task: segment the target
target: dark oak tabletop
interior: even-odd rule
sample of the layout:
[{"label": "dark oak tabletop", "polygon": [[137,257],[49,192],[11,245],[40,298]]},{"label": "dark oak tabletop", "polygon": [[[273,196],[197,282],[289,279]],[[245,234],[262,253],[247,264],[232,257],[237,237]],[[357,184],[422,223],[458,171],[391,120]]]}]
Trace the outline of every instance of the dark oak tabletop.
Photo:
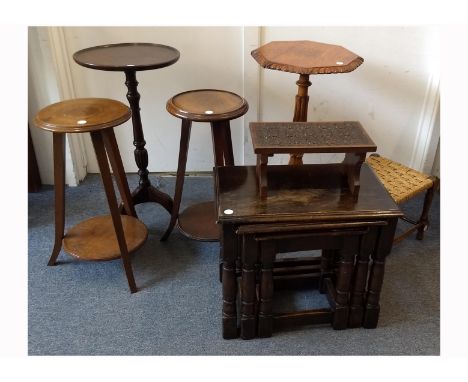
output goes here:
[{"label": "dark oak tabletop", "polygon": [[376,145],[368,135],[360,123],[356,121],[341,121],[337,122],[250,122],[250,129],[254,151],[257,154],[284,153],[322,153],[349,152],[364,153],[376,151]]},{"label": "dark oak tabletop", "polygon": [[178,61],[180,54],[178,50],[172,47],[160,44],[146,43],[122,43],[118,44],[112,44],[92,47],[81,50],[74,53],[73,58],[78,64],[89,68],[108,71],[141,71],[161,68],[169,66]]},{"label": "dark oak tabletop", "polygon": [[316,42],[315,41],[272,41],[252,51],[251,54],[258,63],[263,67],[283,71],[301,74],[325,74],[350,72],[354,70],[363,63],[363,59],[354,53],[341,46],[337,45]]},{"label": "dark oak tabletop", "polygon": [[261,200],[258,195],[256,172],[255,166],[236,166],[216,167],[215,172],[217,213],[219,223],[267,223],[292,221],[297,222],[336,220],[371,219],[398,217],[403,215],[400,210],[379,180],[367,164],[362,164],[360,181],[361,185],[358,200],[354,200],[353,196],[347,188],[345,176],[340,175],[341,164],[323,164],[321,165],[312,165],[294,166],[294,170],[288,165],[269,166],[268,171],[268,180],[269,190],[267,199]]}]

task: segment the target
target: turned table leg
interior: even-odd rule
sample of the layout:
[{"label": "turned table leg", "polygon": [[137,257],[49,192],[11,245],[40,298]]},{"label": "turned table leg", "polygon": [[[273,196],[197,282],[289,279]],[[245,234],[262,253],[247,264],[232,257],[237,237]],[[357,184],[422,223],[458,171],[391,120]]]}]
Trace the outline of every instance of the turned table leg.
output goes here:
[{"label": "turned table leg", "polygon": [[372,252],[376,237],[375,230],[360,237],[359,250],[356,261],[353,278],[353,285],[350,298],[350,309],[348,326],[351,328],[361,327],[364,313],[364,300],[368,274],[370,253]]},{"label": "turned table leg", "polygon": [[387,226],[383,226],[380,230],[377,240],[377,245],[372,255],[372,265],[369,278],[368,285],[363,323],[363,327],[368,328],[375,328],[377,327],[380,310],[380,305],[379,303],[385,268],[385,258],[390,252],[392,247],[394,235],[398,219],[392,219]]},{"label": "turned table leg", "polygon": [[273,295],[274,291],[273,272],[274,262],[276,254],[276,250],[274,241],[262,241],[261,244],[260,254],[261,258],[260,281],[259,306],[258,319],[258,337],[271,337],[273,329]]},{"label": "turned table leg", "polygon": [[227,224],[222,227],[221,243],[222,263],[222,292],[223,296],[222,315],[222,330],[223,338],[226,339],[236,338],[238,336],[237,325],[237,311],[236,307],[237,291],[236,262],[238,249],[237,248],[237,238],[234,230],[234,226]]},{"label": "turned table leg", "polygon": [[242,290],[241,295],[241,337],[244,339],[250,339],[255,337],[256,327],[256,319],[255,315],[256,301],[256,286],[255,267],[257,252],[257,248],[258,244],[252,235],[243,235],[242,262],[242,269],[241,286]]},{"label": "turned table leg", "polygon": [[358,239],[355,237],[351,237],[346,239],[348,242],[342,250],[338,267],[338,271],[336,285],[336,304],[332,325],[333,329],[343,329],[347,328],[348,322],[349,311],[348,296],[350,291],[354,265],[354,260],[355,254],[354,249],[356,246],[350,241]]},{"label": "turned table leg", "polygon": [[[295,98],[295,108],[294,113],[293,122],[307,122],[308,104],[309,99],[308,92],[308,88],[311,84],[308,74],[300,74],[299,80],[295,83],[298,85],[298,92]],[[302,158],[303,154],[302,153],[298,154],[291,154],[289,162],[290,165],[299,165],[303,164]]]},{"label": "turned table leg", "polygon": [[145,147],[146,143],[144,136],[142,127],[139,102],[140,100],[140,95],[137,90],[138,82],[136,79],[136,72],[132,70],[125,71],[126,79],[125,84],[128,88],[127,97],[132,113],[132,120],[135,150],[134,151],[135,161],[138,167],[139,185],[132,193],[133,203],[138,204],[148,202],[155,202],[161,205],[171,214],[173,202],[171,197],[152,186],[148,176],[149,173],[147,169],[148,165],[148,154]]}]

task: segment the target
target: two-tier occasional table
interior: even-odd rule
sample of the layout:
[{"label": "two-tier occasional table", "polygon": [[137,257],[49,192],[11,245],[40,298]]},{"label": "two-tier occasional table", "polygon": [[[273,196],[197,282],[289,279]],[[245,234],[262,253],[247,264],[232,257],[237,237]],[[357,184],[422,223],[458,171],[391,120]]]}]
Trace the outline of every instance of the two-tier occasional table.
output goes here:
[{"label": "two-tier occasional table", "polygon": [[[62,246],[66,252],[81,260],[96,261],[112,260],[121,257],[131,292],[135,293],[137,289],[130,260],[130,254],[140,248],[147,239],[147,228],[136,216],[113,128],[126,122],[131,116],[131,111],[127,106],[117,100],[98,98],[84,98],[63,101],[50,105],[39,111],[34,120],[36,127],[53,132],[54,179],[55,189],[55,243],[48,265],[55,265]],[[65,135],[78,133],[90,133],[100,170],[105,191],[111,214],[88,219],[71,228],[65,233]],[[126,215],[120,215],[112,181],[108,160],[111,164],[115,180],[119,189]]]},{"label": "two-tier occasional table", "polygon": [[139,107],[140,95],[137,90],[138,83],[136,76],[136,71],[152,70],[167,67],[177,62],[180,56],[179,51],[172,47],[158,44],[146,43],[121,43],[91,47],[77,52],[73,55],[73,59],[80,65],[88,68],[106,71],[124,71],[126,79],[125,84],[128,88],[127,97],[132,113],[132,119],[135,151],[134,152],[135,160],[139,170],[139,185],[132,193],[133,204],[149,202],[155,202],[160,204],[171,214],[173,201],[171,197],[152,186],[148,177],[148,154],[146,149]]},{"label": "two-tier occasional table", "polygon": [[[310,41],[272,41],[252,51],[251,54],[260,65],[265,68],[300,74],[299,79],[296,83],[298,86],[298,92],[296,96],[293,122],[307,122],[307,117],[309,96],[308,95],[308,88],[311,84],[309,77],[310,74],[321,74],[344,73],[353,71],[362,64],[363,59],[352,52],[341,46]],[[291,155],[289,164],[302,164],[302,153],[295,153]]]}]

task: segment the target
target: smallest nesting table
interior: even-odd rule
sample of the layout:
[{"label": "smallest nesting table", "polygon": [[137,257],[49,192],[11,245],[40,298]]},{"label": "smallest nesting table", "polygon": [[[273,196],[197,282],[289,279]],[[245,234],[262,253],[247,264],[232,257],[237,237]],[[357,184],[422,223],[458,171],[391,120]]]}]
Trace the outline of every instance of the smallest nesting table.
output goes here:
[{"label": "smallest nesting table", "polygon": [[348,188],[357,197],[359,190],[359,178],[361,166],[365,159],[366,153],[376,151],[376,145],[365,131],[360,123],[355,121],[343,121],[341,122],[283,122],[249,123],[254,151],[257,156],[257,175],[259,187],[259,192],[261,199],[266,199],[268,191],[267,171],[268,157],[281,153],[299,154],[306,153],[346,153],[342,168],[347,177]]}]

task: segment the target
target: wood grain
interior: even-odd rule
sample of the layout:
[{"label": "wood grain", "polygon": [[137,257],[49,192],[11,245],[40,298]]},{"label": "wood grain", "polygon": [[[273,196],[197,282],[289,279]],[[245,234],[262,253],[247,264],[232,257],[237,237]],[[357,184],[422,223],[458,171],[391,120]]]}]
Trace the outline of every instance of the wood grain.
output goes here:
[{"label": "wood grain", "polygon": [[166,109],[169,113],[179,118],[188,119],[193,121],[206,122],[235,119],[245,114],[248,110],[248,104],[246,100],[234,93],[222,90],[208,89],[201,89],[184,92],[176,95],[167,101]]},{"label": "wood grain", "polygon": [[130,119],[131,115],[131,111],[127,106],[120,102],[115,100],[103,98],[82,98],[76,99],[68,100],[52,104],[44,108],[35,116],[34,123],[38,128],[58,133],[79,133],[96,131],[120,125]]},{"label": "wood grain", "polygon": [[265,68],[301,74],[325,74],[350,72],[354,70],[363,63],[363,59],[354,53],[341,46],[310,41],[272,41],[252,51],[251,54],[260,65]]},{"label": "wood grain", "polygon": [[[121,253],[117,239],[114,226],[110,215],[94,217],[84,221],[69,229],[63,240],[63,246],[65,251],[71,255],[80,259],[85,260],[100,261],[117,259],[121,257]],[[136,251],[143,245],[147,238],[148,232],[146,226],[136,218],[125,215],[121,215],[122,224],[126,243],[129,253]]]}]

